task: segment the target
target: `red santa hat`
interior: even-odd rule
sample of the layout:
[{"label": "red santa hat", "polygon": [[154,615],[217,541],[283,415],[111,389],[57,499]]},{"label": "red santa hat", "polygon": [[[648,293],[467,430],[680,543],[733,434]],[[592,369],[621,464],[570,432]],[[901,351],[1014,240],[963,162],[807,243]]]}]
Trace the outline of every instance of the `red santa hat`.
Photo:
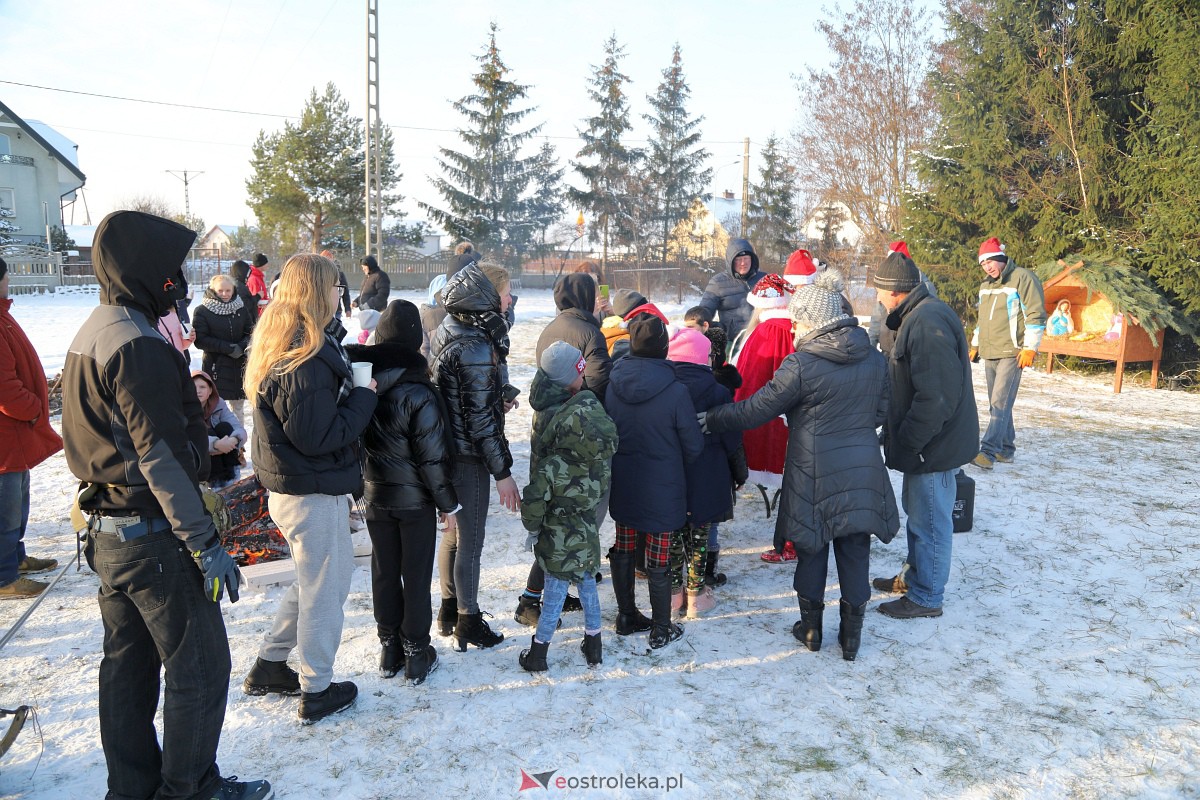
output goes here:
[{"label": "red santa hat", "polygon": [[1005,245],[996,237],[991,237],[983,242],[980,246],[978,254],[978,262],[982,263],[988,260],[1006,258],[1005,252]]},{"label": "red santa hat", "polygon": [[807,285],[812,283],[819,263],[808,250],[798,249],[789,256],[783,276],[791,285]]},{"label": "red santa hat", "polygon": [[794,288],[776,273],[769,273],[759,280],[755,288],[747,297],[747,302],[756,308],[768,309],[775,308],[786,308]]},{"label": "red santa hat", "polygon": [[898,252],[910,259],[912,258],[909,252],[906,242],[903,240],[899,240],[888,244],[888,255]]}]

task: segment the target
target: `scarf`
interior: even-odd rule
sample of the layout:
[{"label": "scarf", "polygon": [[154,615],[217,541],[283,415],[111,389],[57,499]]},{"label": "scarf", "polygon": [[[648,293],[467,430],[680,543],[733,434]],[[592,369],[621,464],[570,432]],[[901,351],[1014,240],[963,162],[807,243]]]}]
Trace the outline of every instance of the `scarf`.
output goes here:
[{"label": "scarf", "polygon": [[244,307],[242,299],[235,293],[229,302],[223,301],[212,289],[206,289],[201,305],[215,314],[223,316],[227,316],[235,314],[241,311]]},{"label": "scarf", "polygon": [[503,315],[496,311],[486,311],[467,314],[451,314],[455,319],[464,324],[484,332],[498,352],[500,362],[506,362],[510,346],[508,322]]}]

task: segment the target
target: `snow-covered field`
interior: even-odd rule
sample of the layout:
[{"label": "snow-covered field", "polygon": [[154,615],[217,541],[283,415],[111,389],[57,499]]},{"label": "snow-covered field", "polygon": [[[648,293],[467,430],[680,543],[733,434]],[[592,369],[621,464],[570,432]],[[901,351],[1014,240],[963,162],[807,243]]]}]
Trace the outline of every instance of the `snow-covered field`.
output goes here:
[{"label": "snow-covered field", "polygon": [[[516,663],[532,632],[511,620],[529,563],[519,518],[492,504],[480,600],[507,638],[499,647],[459,654],[435,636],[442,666],[422,688],[376,677],[377,649],[366,568],[356,571],[335,675],[360,685],[357,707],[307,728],[297,724],[294,699],[248,698],[239,688],[282,591],[246,592],[239,604],[225,606],[234,670],[219,760],[224,773],[271,780],[280,798],[660,797],[666,793],[684,798],[911,797],[1197,797],[1200,793],[1200,623],[1200,540],[1197,531],[1200,396],[1130,387],[1113,396],[1109,379],[1027,371],[1017,404],[1018,461],[971,475],[978,481],[974,531],[956,536],[945,616],[901,623],[869,610],[858,661],[845,663],[836,644],[838,586],[831,572],[825,650],[810,654],[789,633],[798,616],[789,568],[758,560],[771,537],[761,501],[749,492],[740,497],[736,521],[722,525],[722,569],[731,577],[713,617],[685,624],[685,639],[649,655],[643,635],[621,639],[610,632],[614,606],[607,579],[600,589],[606,620],[604,664],[589,672],[579,651],[582,615],[568,615],[550,650],[551,672],[531,678]],[[93,574],[70,570],[16,638],[0,652],[0,707],[33,704],[42,728],[29,725],[0,765],[0,798],[100,798],[107,788],[95,709],[101,638]],[[76,552],[66,513],[72,480],[60,455],[34,470],[29,551],[65,561]],[[18,297],[13,309],[53,375],[95,297]],[[527,389],[536,337],[554,311],[549,292],[526,291],[519,304],[510,366],[513,382]],[[527,471],[529,413],[523,403],[508,424],[520,482]],[[902,534],[890,545],[874,544],[872,575],[893,575],[904,555]],[[553,773],[548,788],[520,792],[523,773]],[[13,624],[27,604],[0,604],[0,633]],[[985,416],[981,368],[976,368],[976,397]],[[649,610],[643,583],[638,602]]]}]

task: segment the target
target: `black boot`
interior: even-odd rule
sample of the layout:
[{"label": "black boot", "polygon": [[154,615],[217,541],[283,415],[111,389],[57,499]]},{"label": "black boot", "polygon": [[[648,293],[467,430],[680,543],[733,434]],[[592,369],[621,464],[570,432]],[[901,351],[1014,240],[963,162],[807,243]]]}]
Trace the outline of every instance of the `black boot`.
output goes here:
[{"label": "black boot", "polygon": [[401,637],[393,636],[380,636],[381,652],[379,669],[381,678],[389,679],[395,676],[405,665],[405,643]]},{"label": "black boot", "polygon": [[531,644],[530,648],[523,650],[519,656],[519,663],[527,672],[543,672],[548,670],[547,660],[546,660],[549,643],[541,643],[531,636]]},{"label": "black boot", "polygon": [[578,612],[583,610],[582,602],[578,597],[568,594],[565,597],[561,613],[565,613]]},{"label": "black boot", "polygon": [[290,696],[298,695],[301,691],[298,673],[289,667],[285,661],[268,661],[258,658],[245,679],[243,686],[246,695],[259,696],[274,693]]},{"label": "black boot", "polygon": [[860,646],[862,629],[866,607],[866,603],[856,607],[851,605],[843,599],[840,603],[840,626],[838,636],[838,640],[841,647],[844,660],[854,661]]},{"label": "black boot", "polygon": [[609,551],[609,556],[613,588],[618,610],[615,629],[617,634],[622,636],[650,630],[652,623],[637,609],[634,598],[635,583],[633,574],[634,566],[634,553]]},{"label": "black boot", "polygon": [[332,682],[324,691],[312,693],[302,692],[298,712],[302,724],[308,725],[331,714],[341,711],[353,705],[357,696],[357,687],[352,681]]},{"label": "black boot", "polygon": [[405,677],[411,685],[419,685],[423,683],[428,675],[437,668],[438,660],[436,649],[430,644],[423,646],[404,640],[405,672]]},{"label": "black boot", "polygon": [[456,598],[443,598],[441,604],[437,618],[439,632],[441,636],[452,636],[458,617],[457,602]]},{"label": "black boot", "polygon": [[584,655],[589,667],[594,667],[602,663],[602,642],[600,632],[593,635],[586,634],[581,644],[581,651]]},{"label": "black boot", "polygon": [[504,638],[503,634],[493,631],[483,617],[485,612],[480,612],[473,614],[458,614],[457,623],[453,633],[456,644],[455,649],[459,652],[466,652],[467,644],[471,644],[481,648],[490,648],[502,642]]},{"label": "black boot", "polygon": [[541,601],[540,597],[534,598],[523,593],[519,598],[518,605],[514,614],[515,621],[526,626],[535,627],[539,624],[541,609]]},{"label": "black boot", "polygon": [[708,550],[706,554],[706,558],[704,579],[705,585],[712,587],[720,587],[725,585],[728,579],[725,573],[718,572],[717,569],[719,554],[719,550]]},{"label": "black boot", "polygon": [[647,569],[649,589],[652,611],[652,628],[648,642],[651,649],[658,649],[683,636],[683,628],[671,621],[671,580],[669,567],[652,567]]},{"label": "black boot", "polygon": [[813,602],[798,596],[798,602],[801,613],[801,619],[794,624],[792,631],[795,638],[804,644],[811,651],[816,652],[820,650],[822,639],[822,617],[824,609],[824,604],[820,602]]}]

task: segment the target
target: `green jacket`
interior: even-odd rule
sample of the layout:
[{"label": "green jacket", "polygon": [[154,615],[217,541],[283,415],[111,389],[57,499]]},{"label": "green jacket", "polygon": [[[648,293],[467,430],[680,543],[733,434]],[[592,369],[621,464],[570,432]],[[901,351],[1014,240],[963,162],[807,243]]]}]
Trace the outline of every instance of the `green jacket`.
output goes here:
[{"label": "green jacket", "polygon": [[1044,333],[1047,317],[1041,281],[1029,270],[1019,267],[1010,257],[1007,264],[998,278],[985,277],[980,287],[978,321],[971,342],[972,347],[978,348],[979,356],[984,359],[1015,358],[1022,349],[1037,351]]},{"label": "green jacket", "polygon": [[[545,572],[561,580],[576,582],[595,572],[600,564],[600,546],[595,510],[609,482],[611,458],[617,447],[616,427],[592,392],[583,390],[573,396],[566,396],[558,408],[539,407],[538,376],[544,387],[555,387],[539,370],[531,394],[531,403],[537,412],[534,422],[535,436],[531,442],[530,481],[523,491],[522,520],[526,530],[537,535],[534,554]],[[549,418],[542,427],[539,418]]]}]

